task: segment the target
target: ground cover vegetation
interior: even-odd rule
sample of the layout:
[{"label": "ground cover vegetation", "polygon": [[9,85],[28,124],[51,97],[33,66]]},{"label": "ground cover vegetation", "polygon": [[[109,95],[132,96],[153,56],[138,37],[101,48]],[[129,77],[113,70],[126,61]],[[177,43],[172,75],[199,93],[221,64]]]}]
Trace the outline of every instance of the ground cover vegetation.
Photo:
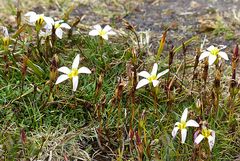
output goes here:
[{"label": "ground cover vegetation", "polygon": [[239,159],[240,143],[240,97],[239,93],[240,85],[238,72],[239,64],[239,48],[237,44],[230,46],[207,41],[207,36],[194,35],[190,38],[173,44],[168,36],[171,26],[162,29],[161,36],[156,46],[157,51],[151,51],[150,43],[151,35],[147,32],[138,32],[133,24],[125,19],[121,19],[122,29],[113,23],[93,24],[82,29],[79,25],[83,26],[81,19],[69,17],[72,9],[65,10],[57,17],[29,10],[24,13],[20,8],[16,7],[13,14],[16,18],[13,24],[1,24],[0,86],[0,160],[128,160],[230,160]]}]

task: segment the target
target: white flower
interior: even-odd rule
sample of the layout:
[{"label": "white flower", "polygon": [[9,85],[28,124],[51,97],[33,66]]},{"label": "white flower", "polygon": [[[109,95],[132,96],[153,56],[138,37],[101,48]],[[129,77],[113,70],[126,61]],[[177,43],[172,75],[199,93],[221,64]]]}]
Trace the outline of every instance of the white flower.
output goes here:
[{"label": "white flower", "polygon": [[201,134],[199,134],[196,138],[194,142],[197,144],[198,144],[205,138],[209,139],[208,140],[210,150],[211,152],[215,142],[215,131],[214,131],[210,129],[207,129],[204,125],[202,128]]},{"label": "white flower", "polygon": [[224,52],[223,52],[219,50],[223,49],[227,47],[222,45],[220,47],[222,48],[215,47],[212,45],[206,49],[208,50],[206,51],[205,51],[200,55],[199,60],[201,60],[205,58],[206,57],[208,57],[208,61],[209,65],[212,65],[215,61],[216,60],[218,55],[224,59],[227,60],[229,60],[228,55]]},{"label": "white flower", "polygon": [[44,16],[44,14],[37,14],[34,12],[31,11],[27,13],[24,15],[29,17],[29,23],[33,25],[40,26],[42,26],[43,22],[45,22],[47,24],[51,23],[51,18],[49,17]]},{"label": "white flower", "polygon": [[169,71],[169,69],[167,69],[158,74],[157,73],[158,66],[157,63],[154,63],[154,64],[151,74],[146,71],[141,71],[143,72],[138,73],[138,75],[144,77],[144,79],[140,80],[137,85],[136,89],[137,89],[147,84],[152,83],[153,83],[154,88],[155,87],[159,84],[159,80],[158,79]]},{"label": "white flower", "polygon": [[192,120],[188,120],[186,123],[188,113],[188,109],[186,108],[183,113],[181,118],[180,122],[176,122],[174,126],[174,128],[172,132],[173,139],[174,138],[175,138],[177,134],[178,130],[181,130],[181,143],[185,143],[186,138],[187,134],[187,127],[199,127],[199,125],[196,121]]},{"label": "white flower", "polygon": [[84,73],[89,74],[92,72],[86,67],[82,67],[78,69],[78,67],[80,59],[80,55],[78,54],[75,58],[72,65],[72,69],[68,69],[70,68],[64,66],[58,69],[58,71],[63,73],[65,74],[60,75],[57,80],[56,83],[57,84],[58,84],[68,79],[72,79],[73,83],[73,91],[76,91],[78,84],[78,74],[80,73]]},{"label": "white flower", "polygon": [[9,37],[8,29],[6,27],[2,26],[1,25],[3,35],[5,36],[3,37]]},{"label": "white flower", "polygon": [[3,40],[3,44],[5,47],[9,46],[10,41],[10,37],[8,33],[8,29],[6,27],[2,26],[1,25],[3,35],[2,42]]},{"label": "white flower", "polygon": [[108,40],[108,35],[114,35],[116,34],[109,25],[106,25],[102,30],[102,27],[98,24],[92,27],[95,28],[89,32],[89,35],[94,36],[99,36],[106,40]]},{"label": "white flower", "polygon": [[44,31],[40,30],[39,35],[39,37],[46,37],[51,35],[51,30],[48,30]]},{"label": "white flower", "polygon": [[71,28],[66,22],[65,24],[63,20],[54,21],[51,17],[50,23],[49,23],[44,27],[48,30],[52,30],[54,28],[55,33],[58,38],[62,39],[63,31],[62,29],[64,28],[67,29],[71,29]]}]

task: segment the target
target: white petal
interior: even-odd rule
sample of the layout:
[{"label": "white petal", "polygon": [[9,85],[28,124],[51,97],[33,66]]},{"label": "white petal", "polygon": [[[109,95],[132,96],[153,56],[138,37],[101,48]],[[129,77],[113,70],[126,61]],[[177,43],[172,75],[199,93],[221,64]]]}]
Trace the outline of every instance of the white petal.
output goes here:
[{"label": "white petal", "polygon": [[151,74],[152,75],[156,75],[157,74],[158,64],[156,63],[154,63],[153,68]]},{"label": "white petal", "polygon": [[31,23],[35,23],[38,19],[39,16],[37,15],[32,15],[31,17],[30,15],[29,22]]},{"label": "white petal", "polygon": [[157,80],[153,80],[152,82],[154,87],[156,87],[159,83],[159,81]]},{"label": "white petal", "polygon": [[178,126],[180,123],[181,122],[176,122],[174,126]]},{"label": "white petal", "polygon": [[46,36],[50,36],[52,34],[52,30],[46,30],[45,34]]},{"label": "white petal", "polygon": [[215,47],[212,45],[206,49],[209,51],[211,51],[216,48],[217,47]]},{"label": "white petal", "polygon": [[67,67],[64,66],[60,68],[59,67],[58,71],[64,73],[64,74],[68,74],[72,71]]},{"label": "white petal", "polygon": [[6,27],[2,26],[2,30],[4,35],[4,37],[9,37],[8,29]]},{"label": "white petal", "polygon": [[98,24],[92,27],[98,31],[98,32],[102,30],[102,27]]},{"label": "white petal", "polygon": [[186,138],[187,134],[187,129],[182,129],[181,132],[181,143],[185,143]]},{"label": "white petal", "polygon": [[108,25],[106,25],[103,29],[103,31],[108,32],[112,30],[112,28]]},{"label": "white petal", "polygon": [[181,122],[186,122],[188,113],[188,108],[185,108],[183,113],[181,117]]},{"label": "white petal", "polygon": [[95,30],[91,30],[89,33],[90,36],[95,36],[99,35],[99,31]]},{"label": "white petal", "polygon": [[51,24],[47,24],[43,27],[47,30],[52,30],[53,25]]},{"label": "white petal", "polygon": [[136,89],[138,89],[145,85],[149,83],[150,82],[146,79],[143,79],[139,81],[136,87]]},{"label": "white petal", "polygon": [[188,122],[187,120],[186,126],[189,127],[189,126],[192,127],[199,127],[199,124],[194,120],[189,120]]},{"label": "white petal", "polygon": [[227,46],[225,45],[218,45],[219,50],[225,49]]},{"label": "white petal", "polygon": [[92,72],[86,67],[81,67],[80,69],[79,67],[78,73],[83,73],[90,74]]},{"label": "white petal", "polygon": [[167,69],[161,72],[157,75],[157,79],[169,72],[169,69]]},{"label": "white petal", "polygon": [[174,130],[173,128],[172,134],[173,138],[175,138],[178,130],[179,128],[178,127],[174,127]]},{"label": "white petal", "polygon": [[108,34],[105,34],[103,35],[102,36],[103,39],[108,40]]},{"label": "white petal", "polygon": [[210,150],[211,152],[214,145],[215,141],[215,140],[216,139],[211,136],[210,137],[209,135],[208,140]]},{"label": "white petal", "polygon": [[36,22],[38,18],[36,17],[30,17],[29,23],[32,25],[35,25],[35,21]]},{"label": "white petal", "polygon": [[55,84],[58,84],[68,79],[69,78],[68,75],[62,74],[64,75],[60,75],[57,79],[57,80]]},{"label": "white petal", "polygon": [[199,134],[195,140],[194,142],[197,144],[199,144],[204,138],[205,137],[201,134]]},{"label": "white petal", "polygon": [[215,55],[210,54],[209,57],[208,61],[209,65],[212,65],[215,61],[217,58],[217,56]]},{"label": "white petal", "polygon": [[40,37],[45,37],[49,36],[48,32],[44,32],[41,30],[40,29],[39,36]]},{"label": "white petal", "polygon": [[223,59],[228,60],[229,60],[228,56],[225,52],[221,52],[221,51],[217,54],[220,55]]},{"label": "white petal", "polygon": [[211,130],[210,131],[212,136],[215,142],[215,131]]},{"label": "white petal", "polygon": [[66,24],[68,23],[63,23],[60,25],[60,29],[61,28],[71,29],[70,25]]},{"label": "white petal", "polygon": [[35,12],[31,11],[29,12],[28,12],[23,16],[35,16],[37,14]]},{"label": "white petal", "polygon": [[65,21],[63,20],[57,20],[59,21],[55,21],[54,24],[59,24]]},{"label": "white petal", "polygon": [[76,91],[78,84],[78,76],[74,76],[72,79],[73,83],[73,91]]},{"label": "white petal", "polygon": [[39,18],[38,17],[36,13],[31,11],[31,12],[26,13],[25,16],[29,16],[29,22],[32,23],[37,22],[35,21]]},{"label": "white petal", "polygon": [[149,78],[150,76],[150,75],[147,71],[143,71],[139,73],[138,74],[138,75],[145,78]]},{"label": "white petal", "polygon": [[116,35],[116,32],[112,31],[107,32],[108,35]]},{"label": "white petal", "polygon": [[57,28],[55,32],[56,36],[61,39],[62,39],[63,32],[61,28]]},{"label": "white petal", "polygon": [[54,25],[54,21],[53,18],[49,17],[45,17],[45,15],[43,18],[47,25],[50,26]]},{"label": "white petal", "polygon": [[73,70],[73,68],[77,69],[79,64],[80,58],[80,54],[77,54],[73,61],[72,68]]},{"label": "white petal", "polygon": [[206,51],[205,51],[200,55],[199,60],[199,61],[205,58],[206,56],[207,58],[210,54],[210,52]]}]

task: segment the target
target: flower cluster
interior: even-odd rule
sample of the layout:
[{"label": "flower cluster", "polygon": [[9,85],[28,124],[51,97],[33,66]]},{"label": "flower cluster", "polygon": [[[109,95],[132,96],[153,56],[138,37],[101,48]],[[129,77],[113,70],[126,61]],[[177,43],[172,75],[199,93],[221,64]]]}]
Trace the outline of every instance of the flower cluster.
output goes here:
[{"label": "flower cluster", "polygon": [[108,25],[107,25],[103,28],[98,24],[94,26],[93,27],[93,31],[92,29],[89,33],[90,36],[99,36],[103,39],[108,40],[108,36],[111,35],[116,35],[116,32],[112,31],[112,28]]},{"label": "flower cluster", "polygon": [[10,37],[8,31],[9,30],[5,27],[3,26],[1,27],[2,29],[2,35],[3,35],[2,39],[3,45],[5,49],[9,46],[10,41]]},{"label": "flower cluster", "polygon": [[58,69],[58,71],[63,73],[65,74],[60,75],[57,80],[56,83],[57,84],[58,84],[68,79],[72,79],[73,85],[73,91],[76,91],[78,84],[78,74],[83,73],[89,74],[92,72],[86,67],[82,67],[78,69],[78,67],[80,59],[80,55],[78,54],[75,58],[72,65],[72,67],[70,70],[68,67],[64,66]]},{"label": "flower cluster", "polygon": [[[179,129],[181,132],[181,143],[185,143],[186,138],[187,134],[187,127],[199,127],[199,124],[194,120],[188,120],[187,122],[188,108],[186,108],[183,113],[181,117],[180,122],[176,122],[173,129],[172,134],[173,138],[175,138]],[[204,138],[207,138],[208,140],[210,151],[211,151],[214,145],[215,141],[215,132],[213,130],[207,129],[205,125],[203,125],[202,127],[201,134],[197,133],[195,134],[199,134],[195,139],[195,144],[199,144]]]},{"label": "flower cluster", "polygon": [[206,49],[208,50],[206,51],[205,51],[200,55],[199,60],[201,60],[207,57],[208,57],[208,61],[209,65],[211,65],[218,59],[216,58],[220,58],[220,57],[226,60],[229,60],[228,55],[224,52],[220,50],[227,48],[225,47],[227,46],[221,45],[220,44],[219,48],[212,45]]},{"label": "flower cluster", "polygon": [[[187,120],[188,108],[186,108],[183,112],[181,117],[180,122],[176,122],[172,131],[173,139],[177,136],[179,130],[181,134],[181,143],[185,143],[187,136],[187,131],[189,127],[194,127],[200,129],[194,134],[196,134],[194,142],[195,144],[199,144],[205,137],[208,141],[210,150],[211,152],[215,142],[215,131],[209,129],[204,125],[200,127],[199,123],[194,120]],[[62,20],[57,20],[56,22],[53,18],[45,16],[44,14],[38,14],[32,11],[25,14],[25,16],[29,17],[29,21],[30,25],[36,26],[36,30],[39,35],[38,36],[46,37],[51,35],[55,35],[61,40],[63,36],[63,29],[71,29],[71,26]],[[62,73],[57,79],[55,83],[57,85],[64,81],[68,79],[72,80],[72,90],[75,91],[77,90],[79,78],[79,74],[83,73],[86,74],[91,74],[91,70],[86,67],[80,67],[79,69],[80,56],[81,55],[77,54],[73,61],[71,69],[65,66],[59,68],[58,71]],[[152,87],[156,87],[160,84],[159,78],[169,72],[169,68],[159,73],[158,72],[158,64],[154,63],[151,73],[146,71],[142,71],[137,75],[144,78],[137,83],[136,90],[148,84]],[[204,58],[208,57],[208,61],[209,65],[214,64],[218,59],[222,58],[229,61],[228,55],[224,52],[220,50],[226,48],[226,46],[222,46],[216,47],[212,45],[205,51],[200,55],[199,60],[203,60]],[[101,40],[108,40],[110,35],[117,35],[109,25],[107,25],[103,28],[98,24],[92,27],[92,29],[89,33],[90,36],[99,36]],[[4,46],[8,46],[10,40],[7,28],[3,27],[3,38],[2,38]],[[146,42],[143,42],[143,39],[141,37],[141,43],[149,43],[149,35],[146,35]]]},{"label": "flower cluster", "polygon": [[[65,24],[63,20],[54,21],[54,19],[50,17],[44,16],[44,14],[38,14],[32,11],[27,13],[24,15],[29,17],[29,23],[34,26],[36,27],[37,32],[39,32],[39,36],[49,36],[53,33],[54,34],[60,39],[62,39],[63,31],[62,29],[71,29],[71,28],[66,22]],[[45,25],[43,29],[46,31],[43,31],[41,30],[43,26],[44,22],[45,24]]]},{"label": "flower cluster", "polygon": [[137,74],[140,76],[145,78],[141,80],[138,83],[136,87],[136,89],[140,88],[146,85],[147,84],[152,83],[153,87],[155,87],[159,84],[159,80],[158,79],[162,76],[166,74],[169,70],[170,69],[167,69],[163,71],[158,74],[157,73],[158,67],[157,63],[154,63],[153,68],[151,72],[151,73],[146,72],[148,71],[143,71]]},{"label": "flower cluster", "polygon": [[181,132],[181,143],[185,143],[186,138],[187,134],[187,127],[199,127],[199,125],[196,121],[192,120],[185,121],[187,120],[188,111],[187,107],[184,111],[180,120],[180,122],[176,122],[174,126],[174,128],[172,132],[172,136],[175,138],[179,129]]},{"label": "flower cluster", "polygon": [[212,150],[212,149],[215,143],[215,131],[214,131],[210,129],[206,129],[208,128],[204,125],[203,125],[200,134],[199,132],[195,133],[199,135],[196,137],[194,142],[196,143],[194,144],[199,144],[204,138],[208,139],[208,141],[209,147],[211,152]]}]

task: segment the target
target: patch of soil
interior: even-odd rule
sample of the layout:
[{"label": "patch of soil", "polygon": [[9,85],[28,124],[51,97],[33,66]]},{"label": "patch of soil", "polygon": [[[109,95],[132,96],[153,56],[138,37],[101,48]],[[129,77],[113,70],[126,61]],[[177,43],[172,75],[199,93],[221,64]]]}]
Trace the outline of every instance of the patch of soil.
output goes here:
[{"label": "patch of soil", "polygon": [[151,38],[151,42],[156,46],[163,32],[166,28],[170,27],[166,41],[170,41],[178,45],[192,37],[198,34],[202,39],[206,34],[208,40],[207,44],[223,44],[229,46],[231,46],[239,41],[240,31],[239,32],[240,24],[240,0],[153,0],[143,1],[139,0],[137,1],[121,1],[117,4],[109,2],[98,1],[90,2],[86,5],[79,5],[79,8],[75,9],[72,15],[86,15],[82,22],[83,23],[89,25],[93,25],[97,23],[107,24],[108,23],[112,23],[116,25],[115,28],[119,28],[123,27],[121,19],[125,19],[135,26],[138,31],[150,31]]}]

